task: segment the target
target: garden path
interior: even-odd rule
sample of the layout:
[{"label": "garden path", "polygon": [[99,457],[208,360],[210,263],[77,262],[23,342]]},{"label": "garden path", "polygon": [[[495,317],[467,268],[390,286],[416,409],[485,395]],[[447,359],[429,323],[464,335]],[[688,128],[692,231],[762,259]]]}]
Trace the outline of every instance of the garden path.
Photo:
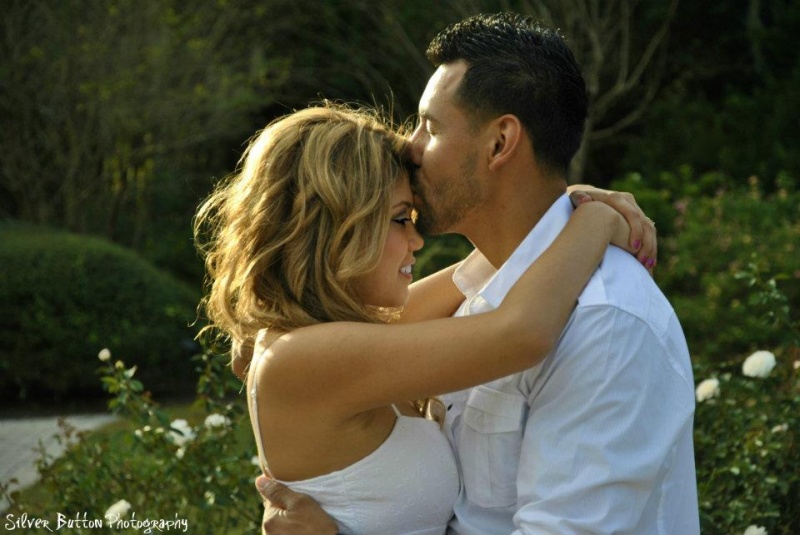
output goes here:
[{"label": "garden path", "polygon": [[[38,478],[35,462],[40,456],[36,449],[40,440],[49,455],[58,456],[63,452],[63,447],[54,436],[59,432],[58,416],[5,419],[0,419],[0,482],[6,482],[15,477],[19,482],[13,486],[12,490],[22,489],[35,483]],[[100,414],[82,414],[65,416],[66,421],[78,430],[90,430],[114,421],[116,417],[108,413]],[[0,499],[0,514],[4,511],[8,504],[5,500]]]}]

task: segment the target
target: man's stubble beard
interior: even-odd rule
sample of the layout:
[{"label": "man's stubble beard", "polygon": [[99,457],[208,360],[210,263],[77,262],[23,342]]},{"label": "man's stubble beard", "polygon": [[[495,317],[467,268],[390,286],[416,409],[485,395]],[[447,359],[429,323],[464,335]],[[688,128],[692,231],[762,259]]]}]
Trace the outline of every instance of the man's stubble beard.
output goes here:
[{"label": "man's stubble beard", "polygon": [[[431,189],[428,182],[428,191],[423,191],[414,177],[412,181],[412,187],[417,198],[421,201],[416,207],[417,211],[416,228],[422,235],[435,236],[447,233],[457,232],[456,227],[480,202],[482,197],[479,184],[475,177],[475,172],[477,165],[477,156],[473,153],[466,156],[460,165],[458,177],[444,181],[437,186]],[[437,205],[434,209],[429,203],[429,199],[436,199]]]}]

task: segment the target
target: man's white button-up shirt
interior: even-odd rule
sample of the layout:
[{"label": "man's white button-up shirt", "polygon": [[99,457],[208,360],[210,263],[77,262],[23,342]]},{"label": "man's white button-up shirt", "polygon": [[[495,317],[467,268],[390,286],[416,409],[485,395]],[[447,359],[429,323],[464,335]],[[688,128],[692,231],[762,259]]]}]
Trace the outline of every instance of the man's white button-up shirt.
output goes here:
[{"label": "man's white button-up shirt", "polygon": [[[632,255],[610,246],[601,264],[588,283],[555,349],[539,366],[444,398],[449,408],[447,423],[458,456],[463,482],[450,531],[462,535],[584,534],[691,535],[700,534],[693,447],[694,386],[687,344],[674,311],[647,272]],[[456,315],[476,314],[496,308],[519,277],[553,241],[574,211],[566,194],[558,200],[497,272],[477,250],[459,268],[453,278],[467,298]],[[531,306],[536,306],[536,296],[531,296]]]}]

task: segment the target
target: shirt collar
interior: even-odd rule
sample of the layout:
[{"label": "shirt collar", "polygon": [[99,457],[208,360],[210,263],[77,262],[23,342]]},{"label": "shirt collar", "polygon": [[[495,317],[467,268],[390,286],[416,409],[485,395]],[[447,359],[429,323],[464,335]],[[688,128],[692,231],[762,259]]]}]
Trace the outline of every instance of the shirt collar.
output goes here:
[{"label": "shirt collar", "polygon": [[556,200],[498,271],[494,268],[480,251],[474,250],[455,271],[453,277],[454,282],[468,300],[479,295],[494,308],[498,307],[509,290],[524,272],[544,251],[555,239],[566,224],[574,209],[566,193]]}]

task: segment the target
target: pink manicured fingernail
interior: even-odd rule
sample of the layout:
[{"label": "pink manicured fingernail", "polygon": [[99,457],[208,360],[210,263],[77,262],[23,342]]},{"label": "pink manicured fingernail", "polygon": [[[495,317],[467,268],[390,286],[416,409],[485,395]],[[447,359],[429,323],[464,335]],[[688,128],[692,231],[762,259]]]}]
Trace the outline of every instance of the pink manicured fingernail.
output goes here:
[{"label": "pink manicured fingernail", "polygon": [[646,262],[646,267],[649,268],[650,268],[655,264],[655,260],[650,258],[648,258]]},{"label": "pink manicured fingernail", "polygon": [[634,249],[639,249],[640,245],[641,245],[641,241],[639,240],[635,240],[633,244]]}]

